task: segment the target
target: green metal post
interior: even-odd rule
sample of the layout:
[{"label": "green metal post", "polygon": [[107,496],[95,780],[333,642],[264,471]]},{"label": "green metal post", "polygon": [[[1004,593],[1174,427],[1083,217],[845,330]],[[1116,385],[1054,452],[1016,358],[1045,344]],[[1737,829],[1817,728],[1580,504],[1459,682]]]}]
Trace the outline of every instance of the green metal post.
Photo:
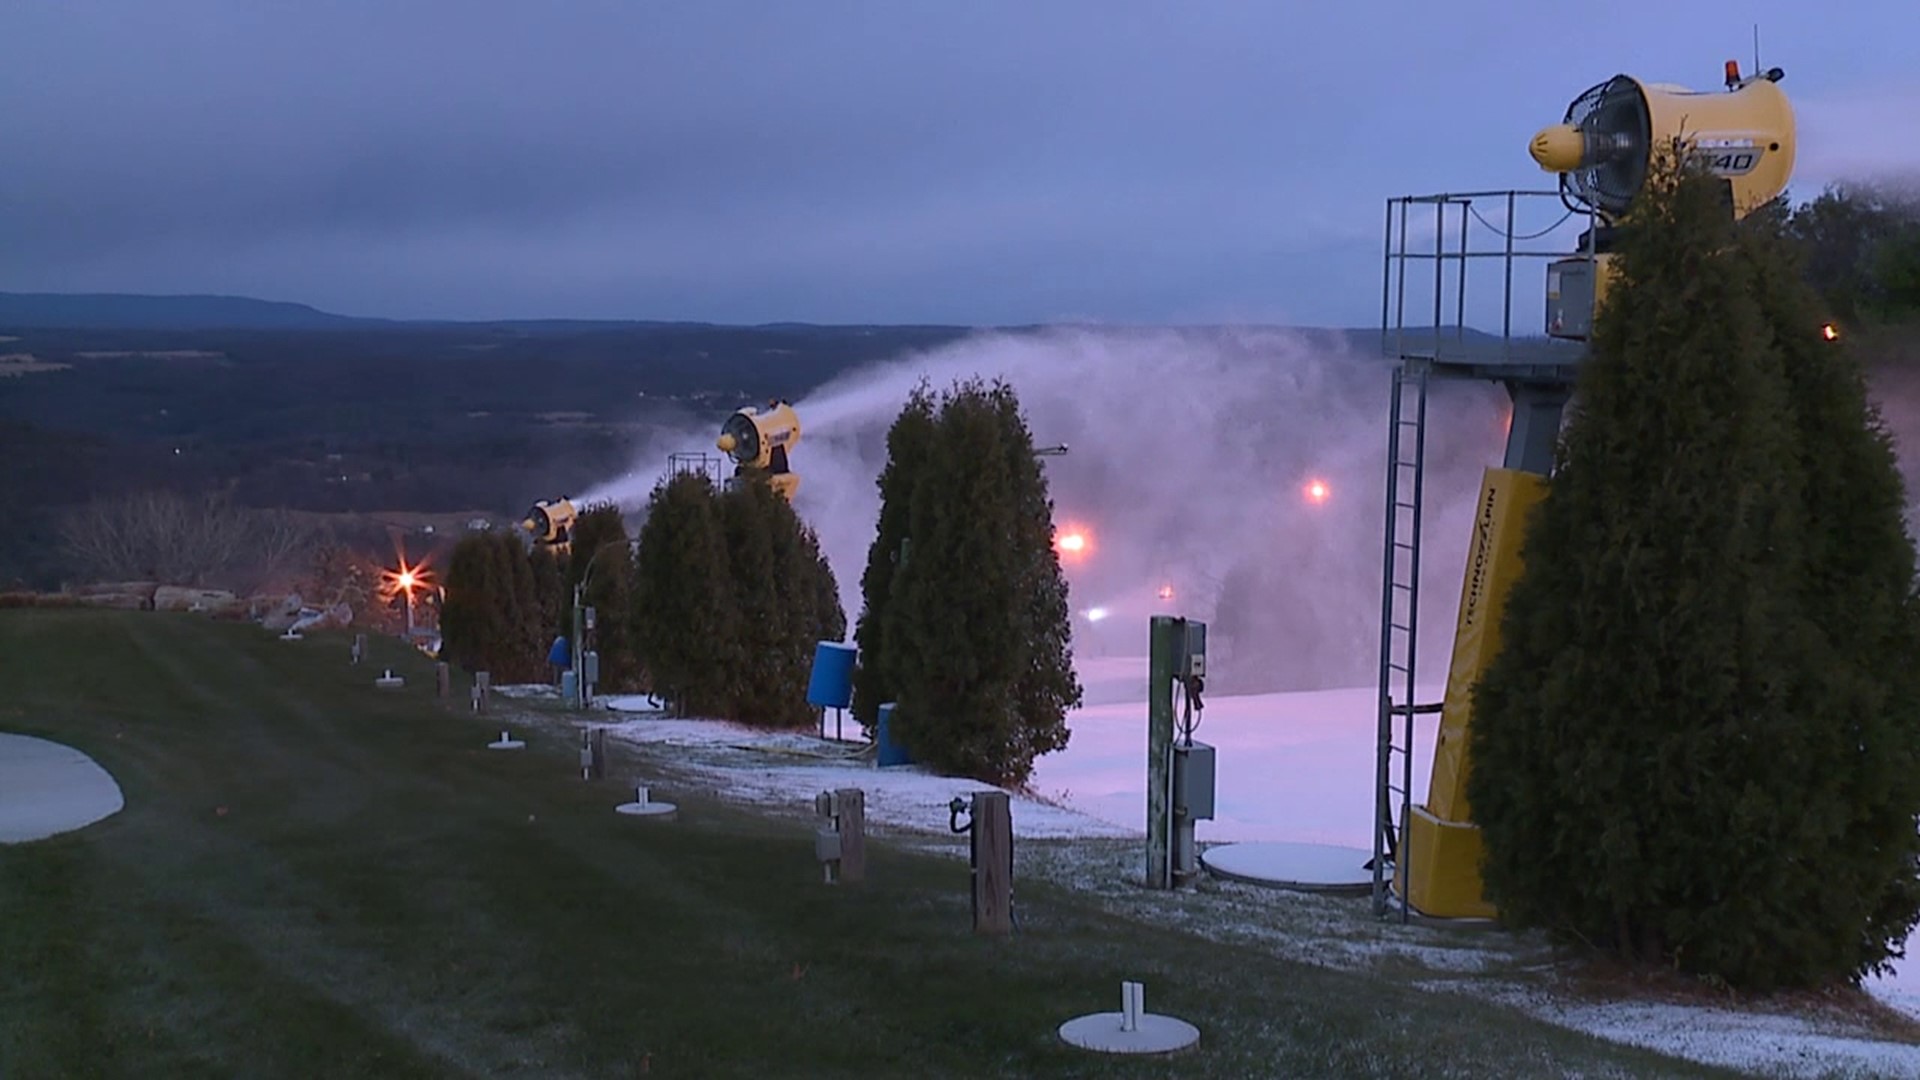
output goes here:
[{"label": "green metal post", "polygon": [[1153,616],[1150,625],[1149,724],[1147,772],[1147,833],[1146,886],[1153,888],[1173,888],[1172,871],[1171,761],[1174,738],[1175,714],[1172,692],[1178,654],[1185,645],[1185,620],[1168,616]]},{"label": "green metal post", "polygon": [[[584,708],[584,676],[585,672],[584,655],[585,650],[583,605],[584,577],[583,582],[575,584],[573,591],[572,620],[572,671],[575,676],[574,695],[570,703],[574,709]],[[586,570],[591,571],[591,563]]]}]

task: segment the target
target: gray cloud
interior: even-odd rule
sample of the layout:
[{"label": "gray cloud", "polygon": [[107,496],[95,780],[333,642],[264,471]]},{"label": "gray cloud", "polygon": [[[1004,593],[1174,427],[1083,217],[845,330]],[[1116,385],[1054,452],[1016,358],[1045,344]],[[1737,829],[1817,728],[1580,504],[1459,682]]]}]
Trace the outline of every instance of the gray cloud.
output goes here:
[{"label": "gray cloud", "polygon": [[[0,287],[254,292],[373,314],[1020,321],[1065,316],[1128,320],[1280,314],[1310,322],[1363,322],[1376,315],[1378,214],[1387,195],[1484,186],[1547,186],[1525,156],[1525,139],[1584,87],[1621,69],[1710,88],[1722,57],[1746,52],[1747,20],[1626,3],[1609,18],[1660,34],[1578,35],[1559,13],[1482,3],[1288,10],[1279,5],[1013,4],[699,2],[632,4],[125,2],[110,4],[17,3],[0,12],[0,35],[16,46],[0,79]],[[1810,159],[1843,160],[1820,139],[1909,78],[1915,56],[1855,48],[1907,13],[1888,0],[1809,14],[1779,2],[1758,13],[1792,90],[1827,128],[1804,133]],[[1882,155],[1915,153],[1881,139]]]}]

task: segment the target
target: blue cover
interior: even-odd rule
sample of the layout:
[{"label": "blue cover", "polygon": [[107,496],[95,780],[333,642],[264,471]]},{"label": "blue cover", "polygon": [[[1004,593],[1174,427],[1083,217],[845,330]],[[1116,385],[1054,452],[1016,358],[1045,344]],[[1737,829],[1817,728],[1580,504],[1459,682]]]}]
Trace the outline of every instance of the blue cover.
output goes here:
[{"label": "blue cover", "polygon": [[851,705],[852,677],[857,651],[854,646],[833,642],[817,642],[806,699],[811,706],[845,709]]},{"label": "blue cover", "polygon": [[891,724],[895,703],[885,703],[879,706],[875,737],[877,766],[888,766],[913,764],[912,759],[904,744],[895,739]]}]

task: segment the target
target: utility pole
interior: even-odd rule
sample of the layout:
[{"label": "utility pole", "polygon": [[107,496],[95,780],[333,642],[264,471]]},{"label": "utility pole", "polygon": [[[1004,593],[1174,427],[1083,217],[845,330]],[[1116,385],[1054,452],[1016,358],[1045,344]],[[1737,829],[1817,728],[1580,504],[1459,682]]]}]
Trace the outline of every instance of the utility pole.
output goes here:
[{"label": "utility pole", "polygon": [[[585,591],[600,556],[617,545],[609,543],[601,546],[589,557],[588,562],[573,590],[571,652],[573,673],[575,678],[575,708],[585,709],[586,704],[586,659],[585,636],[590,628],[586,624]],[[637,538],[630,538],[618,546],[624,552],[630,552],[639,542]]]}]

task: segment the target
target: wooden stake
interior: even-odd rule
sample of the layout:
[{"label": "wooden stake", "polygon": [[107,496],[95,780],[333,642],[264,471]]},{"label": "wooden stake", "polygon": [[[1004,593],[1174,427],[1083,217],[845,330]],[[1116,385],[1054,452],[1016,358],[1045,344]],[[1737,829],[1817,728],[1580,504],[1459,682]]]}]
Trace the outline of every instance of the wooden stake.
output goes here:
[{"label": "wooden stake", "polygon": [[976,933],[998,936],[1009,935],[1012,929],[1011,894],[1013,873],[1010,801],[1006,792],[976,792],[972,799],[971,828],[973,867],[974,928]]},{"label": "wooden stake", "polygon": [[842,882],[863,882],[865,875],[864,846],[864,790],[855,788],[836,790],[839,813],[840,852],[838,880]]},{"label": "wooden stake", "polygon": [[582,778],[588,780],[604,780],[606,760],[605,739],[605,728],[596,727],[582,732]]},{"label": "wooden stake", "polygon": [[436,694],[438,698],[445,699],[450,695],[451,683],[450,665],[443,661],[436,664]]}]

